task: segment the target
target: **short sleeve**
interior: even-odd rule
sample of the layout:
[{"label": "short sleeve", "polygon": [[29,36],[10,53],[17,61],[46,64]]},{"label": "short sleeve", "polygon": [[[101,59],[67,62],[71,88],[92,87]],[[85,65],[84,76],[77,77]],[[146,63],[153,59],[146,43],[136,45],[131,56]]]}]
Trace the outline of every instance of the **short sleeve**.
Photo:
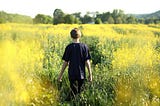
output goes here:
[{"label": "short sleeve", "polygon": [[69,61],[70,51],[69,53],[70,49],[69,51],[69,47],[68,45],[65,49],[65,51],[62,58],[64,60],[67,62]]},{"label": "short sleeve", "polygon": [[91,56],[87,45],[85,45],[85,61],[91,59]]}]

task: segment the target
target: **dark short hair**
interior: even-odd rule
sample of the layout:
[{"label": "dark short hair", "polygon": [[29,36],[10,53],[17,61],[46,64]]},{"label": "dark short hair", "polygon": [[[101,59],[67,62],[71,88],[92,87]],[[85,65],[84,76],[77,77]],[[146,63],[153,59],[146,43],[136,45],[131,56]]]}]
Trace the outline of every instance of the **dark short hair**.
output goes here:
[{"label": "dark short hair", "polygon": [[76,39],[80,37],[81,35],[81,31],[77,28],[75,28],[71,30],[70,34],[73,39]]}]

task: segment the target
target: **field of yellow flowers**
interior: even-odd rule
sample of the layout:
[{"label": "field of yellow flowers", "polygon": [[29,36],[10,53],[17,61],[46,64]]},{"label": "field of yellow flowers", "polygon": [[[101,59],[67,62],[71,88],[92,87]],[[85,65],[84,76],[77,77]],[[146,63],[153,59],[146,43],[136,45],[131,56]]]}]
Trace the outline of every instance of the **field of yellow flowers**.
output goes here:
[{"label": "field of yellow flowers", "polygon": [[[0,106],[16,105],[43,106],[64,106],[68,105],[85,106],[113,106],[111,105],[120,106],[160,106],[160,25],[147,25],[135,24],[107,25],[109,24],[101,25],[66,25],[62,24],[58,25],[44,25],[40,24],[36,25],[26,24],[13,24],[0,24],[0,84],[1,82],[0,91]],[[57,77],[61,68],[62,62],[62,57],[65,47],[72,41],[69,34],[70,30],[75,27],[81,28],[82,34],[81,42],[86,43],[89,47],[92,58],[93,81],[92,83],[86,82],[84,91],[68,104],[63,101],[66,97],[69,90],[69,82],[67,78],[67,71],[66,69],[62,84],[57,82]]]}]

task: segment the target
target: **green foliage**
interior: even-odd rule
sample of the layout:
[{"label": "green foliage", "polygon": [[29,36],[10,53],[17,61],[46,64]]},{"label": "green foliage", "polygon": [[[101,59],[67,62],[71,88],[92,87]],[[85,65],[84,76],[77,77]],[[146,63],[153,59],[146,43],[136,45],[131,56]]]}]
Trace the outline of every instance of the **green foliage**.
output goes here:
[{"label": "green foliage", "polygon": [[158,41],[157,41],[155,46],[155,50],[160,53],[160,40]]},{"label": "green foliage", "polygon": [[92,17],[87,14],[85,15],[84,16],[82,20],[82,23],[85,24],[89,23],[93,23],[94,21],[93,17]]},{"label": "green foliage", "polygon": [[85,35],[82,39],[82,42],[86,43],[89,47],[92,59],[93,66],[94,65],[98,65],[102,67],[106,67],[106,69],[112,70],[112,64],[113,56],[113,52],[117,50],[116,49],[120,46],[116,46],[119,44],[117,44],[118,42],[113,41],[115,40],[110,39],[106,39],[105,38],[106,42],[104,42],[103,46],[100,44],[101,42],[98,37],[90,36],[92,37],[85,37]]},{"label": "green foliage", "polygon": [[0,13],[0,23],[6,23],[7,22],[6,17],[7,19],[7,13],[6,13],[2,11]]},{"label": "green foliage", "polygon": [[112,16],[109,16],[109,17],[107,21],[109,24],[114,24],[114,20]]},{"label": "green foliage", "polygon": [[133,16],[129,16],[126,20],[128,24],[136,24],[137,22],[136,23],[136,18]]},{"label": "green foliage", "polygon": [[160,16],[159,14],[160,12],[158,11],[154,13],[142,15],[130,15],[124,14],[124,12],[123,11],[118,9],[114,9],[113,12],[106,12],[102,13],[96,12],[89,12],[87,13],[83,16],[81,16],[81,12],[79,12],[71,14],[66,14],[60,9],[55,9],[53,14],[53,18],[50,16],[41,14],[37,14],[33,20],[31,17],[23,15],[17,14],[10,14],[3,11],[0,11],[0,23],[25,23],[29,24],[33,23],[37,24],[39,23],[46,24],[50,24],[52,23],[56,25],[57,24],[62,24],[60,23],[69,24],[94,24],[92,23],[99,24],[101,23],[106,24],[133,24],[137,23],[146,24],[159,24],[160,22]]},{"label": "green foliage", "polygon": [[101,19],[103,23],[105,23],[111,15],[111,13],[109,12],[104,12],[106,13],[98,14],[97,14],[96,18],[100,18]]},{"label": "green foliage", "polygon": [[58,24],[66,22],[64,21],[64,17],[65,15],[61,9],[55,9],[54,13],[53,14],[53,20],[54,20],[53,24]]},{"label": "green foliage", "polygon": [[47,15],[39,14],[37,14],[33,20],[33,23],[36,24],[52,24],[52,17]]},{"label": "green foliage", "polygon": [[28,16],[16,14],[10,14],[3,11],[0,11],[0,23],[25,23],[29,24],[33,23],[32,18]]},{"label": "green foliage", "polygon": [[95,23],[96,24],[102,24],[102,22],[100,18],[96,18]]},{"label": "green foliage", "polygon": [[99,38],[97,37],[92,36],[90,37],[84,37],[83,36],[82,41],[87,44],[90,50],[91,55],[93,64],[95,65],[99,63],[101,63],[101,59],[102,55],[100,50],[99,52],[97,48],[98,41],[99,43]]},{"label": "green foliage", "polygon": [[75,17],[72,15],[67,14],[66,16],[65,14],[64,20],[66,24],[73,24],[75,21]]}]

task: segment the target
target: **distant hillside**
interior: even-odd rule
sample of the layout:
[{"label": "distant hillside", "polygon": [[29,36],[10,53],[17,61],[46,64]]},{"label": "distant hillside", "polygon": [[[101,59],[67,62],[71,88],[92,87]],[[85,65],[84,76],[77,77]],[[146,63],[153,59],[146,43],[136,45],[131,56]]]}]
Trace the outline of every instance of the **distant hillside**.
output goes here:
[{"label": "distant hillside", "polygon": [[7,22],[12,23],[33,23],[33,21],[31,17],[29,16],[24,15],[16,14],[7,13],[3,11],[0,11],[0,23],[9,23]]},{"label": "distant hillside", "polygon": [[147,19],[152,18],[156,18],[160,19],[160,10],[153,13],[147,14],[132,14],[137,18],[142,18]]}]

